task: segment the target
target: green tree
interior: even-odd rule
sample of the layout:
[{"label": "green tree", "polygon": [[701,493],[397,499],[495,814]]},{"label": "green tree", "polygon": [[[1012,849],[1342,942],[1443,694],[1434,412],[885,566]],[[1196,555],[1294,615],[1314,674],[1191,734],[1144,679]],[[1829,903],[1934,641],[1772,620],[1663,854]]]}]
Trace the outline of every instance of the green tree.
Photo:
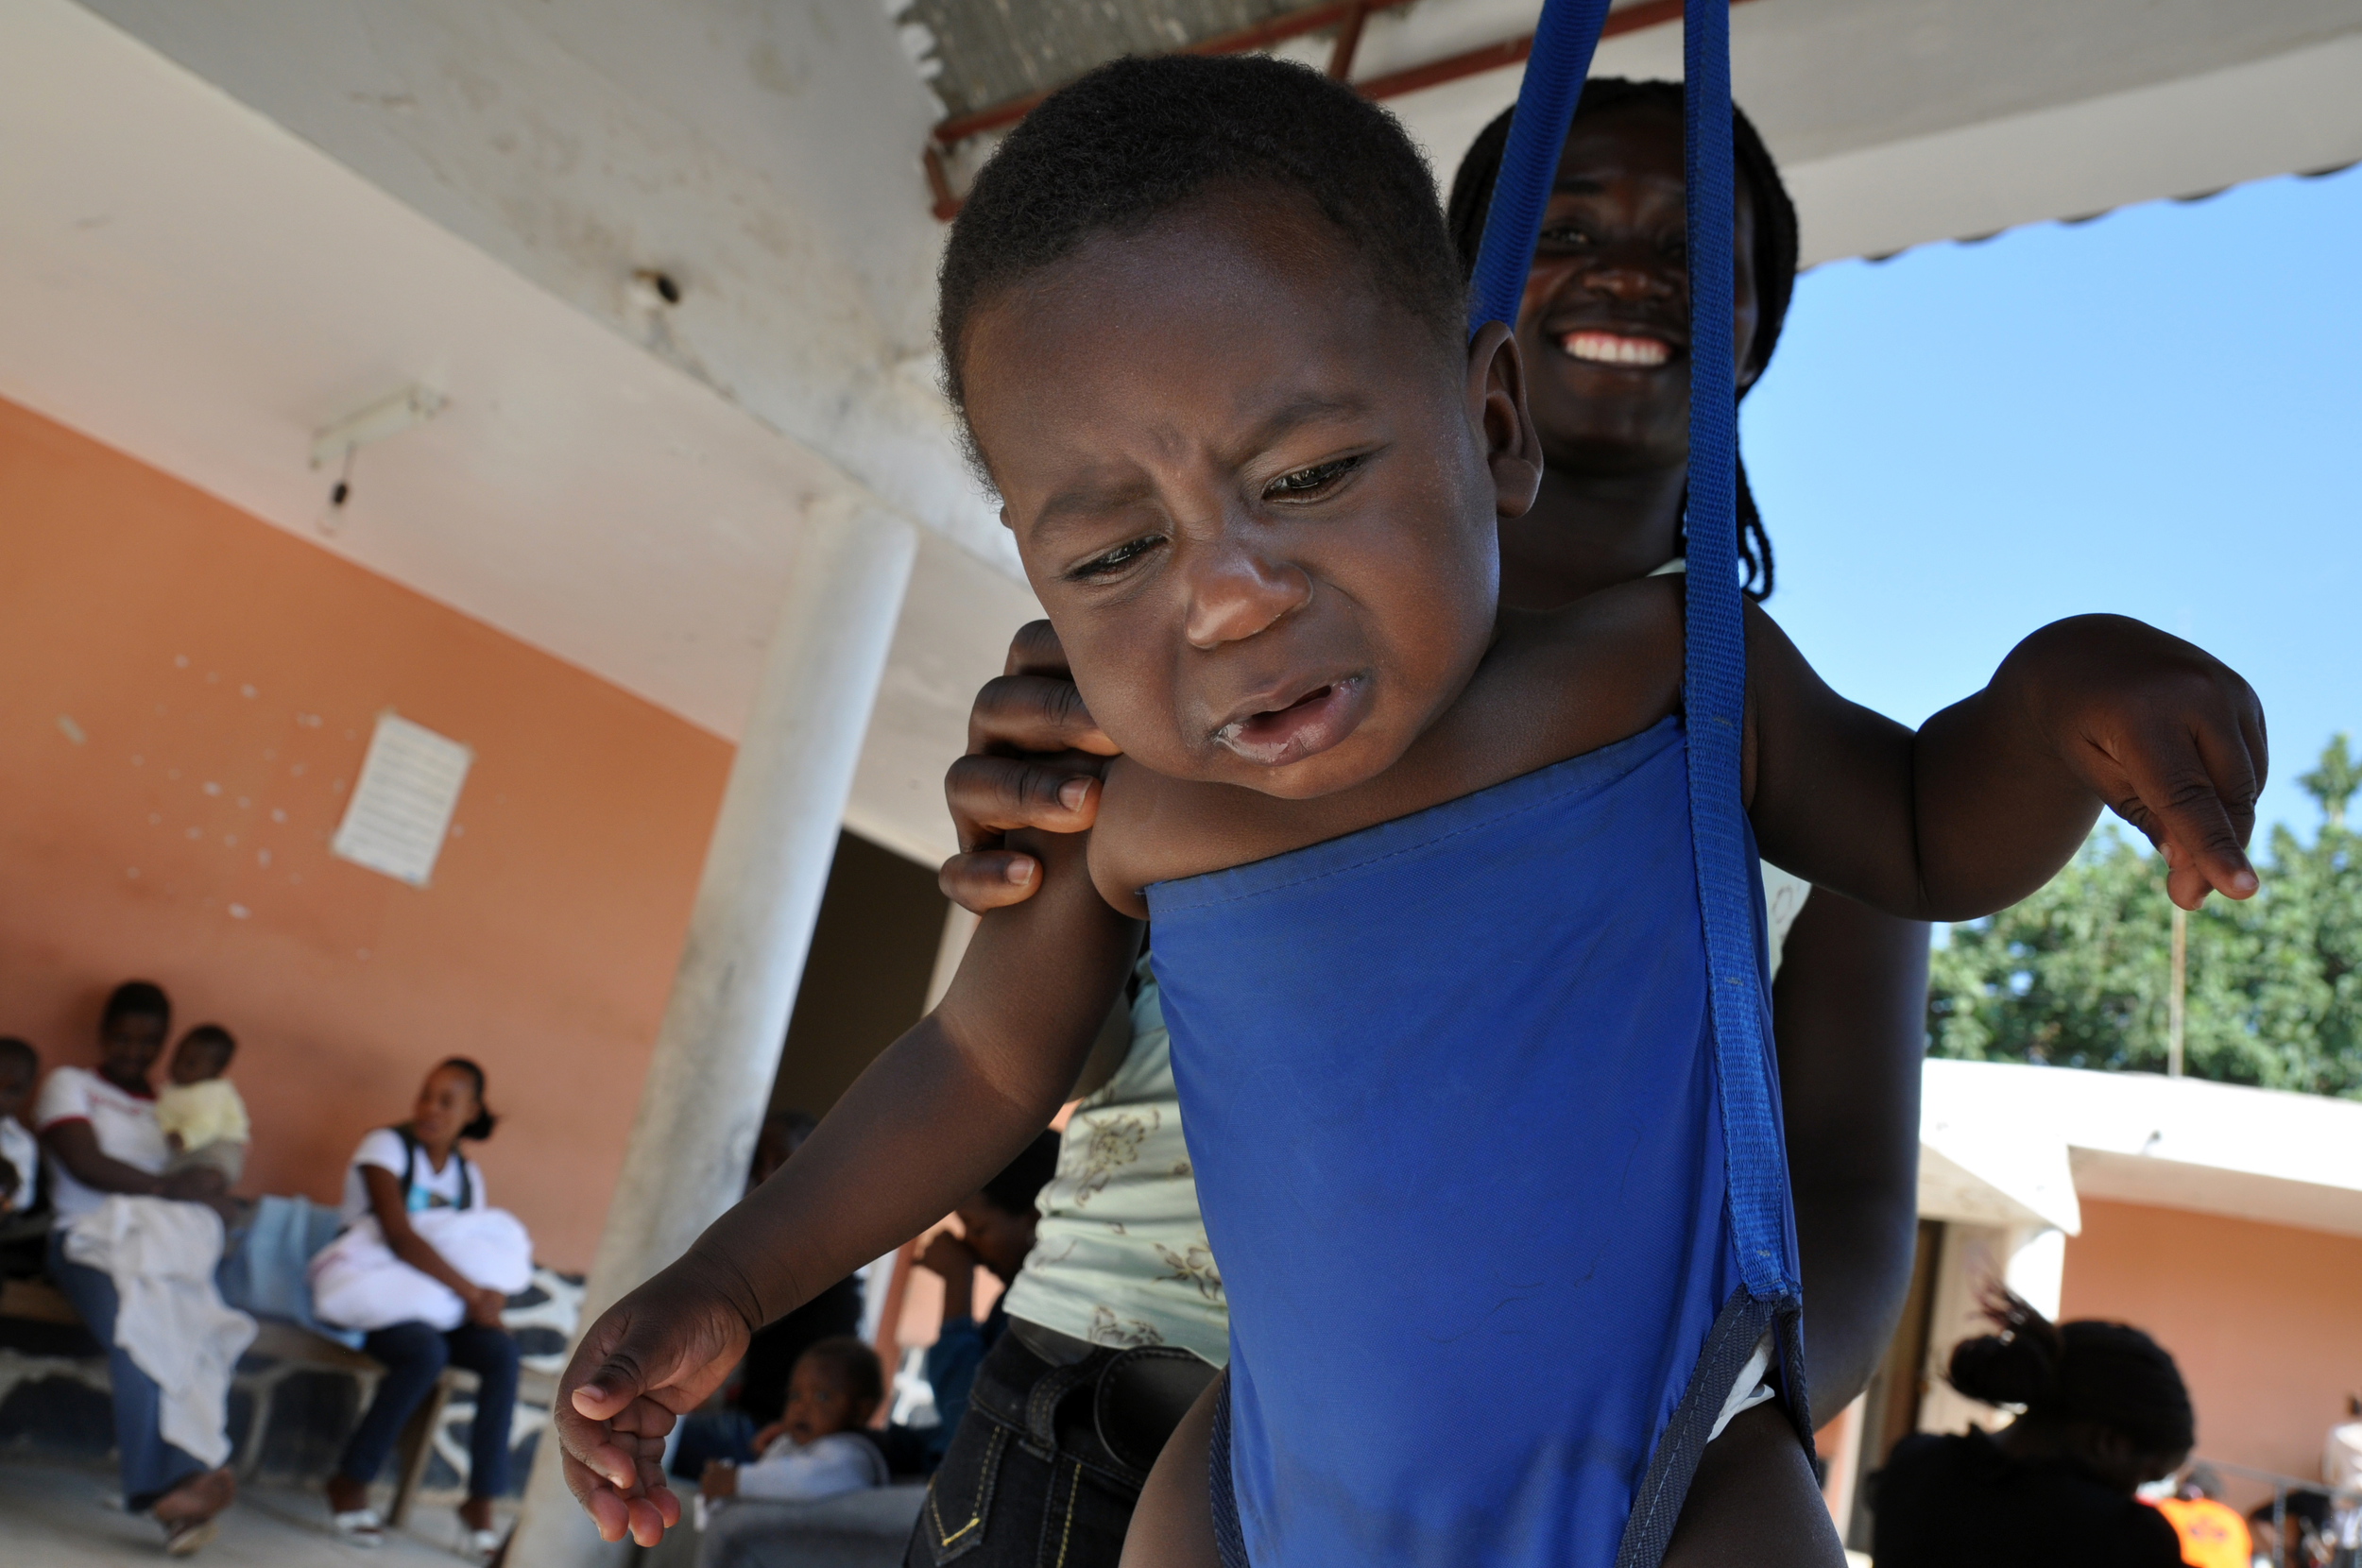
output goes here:
[{"label": "green tree", "polygon": [[[2164,1070],[2170,919],[2159,861],[2111,823],[2101,825],[2069,866],[2032,897],[1989,919],[1955,926],[1932,960],[1929,1027],[1932,1054],[1961,1059],[2037,1062],[2105,1070]],[[2185,1063],[2190,1075],[2260,1086],[2362,1098],[2362,838],[2345,826],[2345,806],[2362,783],[2362,766],[2339,734],[2301,781],[2321,808],[2324,823],[2310,844],[2281,825],[2268,834],[2262,893],[2243,904],[2214,897],[2189,918]]]}]

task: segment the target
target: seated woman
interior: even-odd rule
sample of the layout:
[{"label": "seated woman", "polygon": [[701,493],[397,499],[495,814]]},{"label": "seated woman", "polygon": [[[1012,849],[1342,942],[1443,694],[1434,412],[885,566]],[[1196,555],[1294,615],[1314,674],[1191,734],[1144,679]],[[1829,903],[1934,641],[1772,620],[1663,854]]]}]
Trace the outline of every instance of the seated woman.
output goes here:
[{"label": "seated woman", "polygon": [[502,1326],[503,1290],[478,1285],[419,1234],[412,1217],[435,1210],[471,1210],[486,1205],[481,1169],[458,1150],[461,1141],[489,1137],[496,1120],[484,1105],[485,1074],[474,1062],[454,1056],[427,1074],[407,1124],[372,1131],[361,1141],[348,1169],[343,1212],[347,1227],[372,1216],[394,1257],[455,1294],[465,1314],[454,1327],[410,1320],[368,1330],[363,1349],[388,1369],[326,1487],[334,1527],[341,1536],[368,1545],[383,1541],[385,1524],[368,1502],[368,1490],[403,1427],[449,1364],[473,1371],[480,1378],[472,1430],[467,1498],[458,1510],[465,1529],[464,1553],[488,1562],[502,1543],[493,1525],[493,1499],[506,1491],[511,1418],[517,1390],[519,1356],[516,1342]]},{"label": "seated woman", "polygon": [[[169,1033],[170,1004],[162,988],[135,980],[115,987],[101,1013],[96,1070],[60,1065],[43,1081],[35,1111],[35,1128],[49,1163],[54,1219],[48,1241],[47,1271],[107,1351],[115,1438],[126,1504],[132,1512],[145,1512],[167,1531],[167,1549],[177,1556],[194,1552],[212,1537],[214,1518],[234,1497],[234,1478],[227,1466],[210,1465],[163,1436],[163,1397],[156,1382],[115,1338],[119,1294],[108,1272],[69,1260],[63,1248],[67,1228],[117,1193],[220,1204],[225,1183],[217,1170],[195,1169],[164,1174],[170,1152],[157,1119],[149,1075]],[[230,1448],[225,1435],[215,1444],[221,1456]]]},{"label": "seated woman", "polygon": [[2186,1556],[2167,1515],[2136,1497],[2139,1487],[2180,1470],[2194,1442],[2194,1415],[2188,1390],[2171,1355],[2146,1333],[2125,1324],[2088,1320],[2054,1324],[2018,1297],[1995,1287],[1986,1305],[1995,1332],[1961,1342],[1950,1355],[1947,1381],[1969,1399],[2024,1410],[1995,1435],[1973,1426],[1963,1435],[1922,1433],[1904,1440],[1871,1481],[1874,1559],[1884,1568],[1937,1568],[2007,1561],[2029,1568],[2176,1568]]}]

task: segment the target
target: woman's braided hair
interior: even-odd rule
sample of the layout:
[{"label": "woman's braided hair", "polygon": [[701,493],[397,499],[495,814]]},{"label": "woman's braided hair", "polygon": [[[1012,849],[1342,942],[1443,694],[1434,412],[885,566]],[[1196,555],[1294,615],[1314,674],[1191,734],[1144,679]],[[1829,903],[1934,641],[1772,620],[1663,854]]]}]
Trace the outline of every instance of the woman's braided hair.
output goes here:
[{"label": "woman's braided hair", "polygon": [[[1744,112],[1733,106],[1733,125],[1737,172],[1754,217],[1752,265],[1758,303],[1758,319],[1746,361],[1760,371],[1772,358],[1792,298],[1799,255],[1799,230],[1795,208],[1763,140]],[[1461,162],[1452,184],[1446,217],[1464,274],[1472,272],[1514,113],[1514,110],[1501,112],[1481,132]],[[1598,77],[1583,83],[1575,116],[1578,121],[1633,106],[1665,110],[1679,123],[1683,105],[1681,83]],[[1742,458],[1737,467],[1737,551],[1746,571],[1745,592],[1759,602],[1773,592],[1774,570],[1772,546],[1749,486]]]},{"label": "woman's braided hair", "polygon": [[2021,1406],[2029,1417],[2088,1422],[2119,1432],[2145,1455],[2173,1456],[2186,1453],[2194,1442],[2194,1415],[2187,1389],[2171,1355],[2146,1333],[2124,1324],[2086,1319],[2055,1325],[2015,1294],[1996,1288],[1984,1307],[1996,1332],[1960,1343],[1949,1359],[1948,1381],[1963,1395],[1987,1404]]}]

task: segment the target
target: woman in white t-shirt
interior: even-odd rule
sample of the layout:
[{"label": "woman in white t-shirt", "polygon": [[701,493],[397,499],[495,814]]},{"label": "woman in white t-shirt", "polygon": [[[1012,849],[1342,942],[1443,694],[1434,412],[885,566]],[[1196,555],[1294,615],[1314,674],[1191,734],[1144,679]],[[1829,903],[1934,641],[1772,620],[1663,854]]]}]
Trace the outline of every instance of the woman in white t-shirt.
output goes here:
[{"label": "woman in white t-shirt", "polygon": [[458,1326],[443,1331],[425,1321],[403,1321],[368,1332],[363,1349],[388,1369],[326,1488],[334,1528],[349,1540],[372,1544],[384,1539],[385,1522],[368,1504],[368,1489],[402,1429],[448,1364],[474,1371],[480,1379],[475,1404],[467,1499],[461,1506],[465,1554],[488,1561],[502,1543],[493,1526],[493,1500],[506,1491],[511,1421],[518,1381],[518,1349],[500,1321],[505,1299],[500,1291],[474,1285],[414,1229],[411,1216],[434,1209],[470,1210],[486,1207],[484,1175],[458,1145],[490,1136],[496,1118],[484,1105],[485,1071],[471,1059],[453,1057],[436,1065],[425,1078],[408,1123],[372,1131],[362,1139],[347,1170],[342,1217],[346,1227],[372,1217],[394,1256],[457,1294],[466,1313]]},{"label": "woman in white t-shirt", "polygon": [[221,1204],[225,1183],[218,1169],[195,1169],[164,1175],[170,1152],[157,1120],[148,1076],[169,1032],[170,1005],[161,987],[136,980],[115,987],[101,1015],[97,1070],[60,1065],[43,1082],[34,1115],[35,1130],[47,1158],[55,1220],[48,1245],[47,1270],[93,1335],[108,1346],[115,1436],[127,1508],[147,1513],[167,1530],[167,1547],[178,1555],[194,1550],[212,1535],[214,1519],[235,1496],[231,1470],[209,1467],[162,1436],[159,1386],[113,1338],[119,1296],[109,1273],[68,1260],[62,1247],[67,1227],[116,1193]]}]

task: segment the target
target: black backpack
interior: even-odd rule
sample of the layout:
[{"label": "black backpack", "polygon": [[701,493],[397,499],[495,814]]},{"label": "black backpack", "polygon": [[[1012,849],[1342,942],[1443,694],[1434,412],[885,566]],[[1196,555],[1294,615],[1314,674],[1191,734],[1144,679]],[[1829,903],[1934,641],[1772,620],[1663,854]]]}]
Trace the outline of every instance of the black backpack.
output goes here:
[{"label": "black backpack", "polygon": [[[422,1147],[406,1123],[387,1128],[400,1138],[405,1150],[405,1161],[402,1172],[402,1201],[405,1211],[409,1210],[409,1197],[415,1183]],[[450,1156],[459,1164],[459,1189],[455,1208],[463,1210],[472,1207],[473,1200],[471,1173],[469,1164],[455,1142]]]}]

